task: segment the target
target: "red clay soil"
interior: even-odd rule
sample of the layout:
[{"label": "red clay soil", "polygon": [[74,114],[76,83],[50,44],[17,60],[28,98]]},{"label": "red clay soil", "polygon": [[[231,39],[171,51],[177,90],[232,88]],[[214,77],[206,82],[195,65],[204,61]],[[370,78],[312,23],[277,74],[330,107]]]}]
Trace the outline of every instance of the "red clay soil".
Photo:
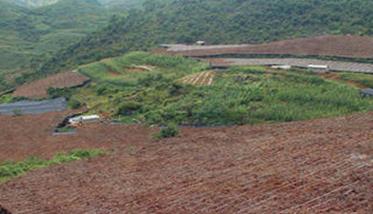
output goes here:
[{"label": "red clay soil", "polygon": [[16,117],[12,116],[0,116],[0,162],[8,160],[22,160],[30,156],[34,156],[46,158],[50,158],[58,152],[67,151],[77,148],[85,149],[94,148],[113,149],[123,144],[144,143],[151,140],[150,130],[139,126],[127,126],[113,125],[102,123],[88,125],[78,128],[76,135],[65,135],[53,136],[54,128],[63,121],[66,116],[71,115],[77,112],[57,112],[38,115],[20,116]]},{"label": "red clay soil", "polygon": [[17,88],[13,95],[13,96],[33,98],[44,98],[48,96],[47,91],[50,88],[66,88],[80,86],[86,83],[89,79],[85,76],[77,72],[65,72],[53,75],[46,78],[28,83]]},{"label": "red clay soil", "polygon": [[356,58],[373,58],[373,37],[363,36],[320,36],[318,37],[304,38],[287,40],[255,45],[249,45],[238,47],[231,47],[227,46],[223,48],[205,48],[198,47],[194,50],[185,51],[185,50],[171,52],[174,53],[189,56],[203,56],[229,54],[275,54],[284,55],[288,54],[290,55],[333,56]]},{"label": "red clay soil", "polygon": [[[182,130],[182,136],[160,142],[136,143],[144,140],[136,139],[139,131],[130,127],[122,127],[106,133],[100,129],[91,129],[92,138],[73,142],[77,144],[84,144],[101,135],[111,138],[113,134],[120,135],[129,131],[131,139],[123,139],[113,154],[89,160],[76,162],[33,171],[24,176],[0,185],[0,203],[14,213],[244,213],[370,213],[373,208],[373,112],[346,117],[270,125],[248,126],[224,128],[208,128],[204,129],[186,128]],[[71,141],[66,138],[61,144]],[[15,152],[20,145],[15,145]],[[125,144],[133,140],[132,144]]]}]

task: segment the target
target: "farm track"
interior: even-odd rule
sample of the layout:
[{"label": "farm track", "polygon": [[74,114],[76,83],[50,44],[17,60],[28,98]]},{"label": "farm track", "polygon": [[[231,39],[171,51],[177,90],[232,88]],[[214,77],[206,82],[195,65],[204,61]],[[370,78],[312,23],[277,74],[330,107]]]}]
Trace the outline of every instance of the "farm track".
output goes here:
[{"label": "farm track", "polygon": [[189,75],[181,79],[181,83],[182,82],[185,84],[189,84],[199,86],[207,86],[212,85],[214,79],[215,73],[212,71],[205,71],[207,72],[203,72],[195,74]]},{"label": "farm track", "polygon": [[303,38],[279,41],[269,43],[261,44],[222,45],[200,46],[177,45],[173,45],[166,51],[169,53],[195,57],[212,56],[230,54],[264,54],[287,55],[293,55],[326,56],[331,56],[355,58],[373,58],[373,37],[363,36],[318,36],[320,37]]},{"label": "farm track", "polygon": [[[6,127],[6,132],[0,132],[0,139],[8,139],[1,146],[11,150],[0,151],[0,157],[23,157],[28,152],[15,154],[24,147],[35,148],[47,156],[60,149],[65,149],[73,144],[91,147],[101,146],[112,150],[112,155],[34,171],[25,176],[0,185],[0,203],[14,213],[186,213],[347,213],[369,213],[372,208],[373,194],[371,190],[373,186],[373,113],[357,114],[352,116],[292,123],[224,128],[184,128],[179,137],[151,143],[150,130],[139,127],[99,124],[83,127],[79,130],[77,136],[52,137],[46,129],[63,115],[55,113],[44,116],[16,117],[0,117],[0,127]],[[27,137],[19,136],[23,132]]]},{"label": "farm track", "polygon": [[48,96],[47,92],[49,88],[67,88],[80,86],[85,84],[90,79],[85,76],[77,72],[64,72],[58,74],[52,75],[45,78],[28,83],[17,88],[13,94],[13,96],[19,97],[38,98],[44,98]]}]

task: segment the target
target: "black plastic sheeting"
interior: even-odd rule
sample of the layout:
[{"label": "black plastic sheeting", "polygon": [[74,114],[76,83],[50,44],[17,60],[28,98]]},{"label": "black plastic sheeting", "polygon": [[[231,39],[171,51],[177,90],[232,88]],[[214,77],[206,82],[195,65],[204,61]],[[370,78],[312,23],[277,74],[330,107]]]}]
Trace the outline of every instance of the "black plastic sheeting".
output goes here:
[{"label": "black plastic sheeting", "polygon": [[361,90],[361,94],[364,96],[373,96],[373,89],[371,88],[366,88],[368,89],[363,89]]},{"label": "black plastic sheeting", "polygon": [[11,212],[7,210],[0,205],[0,214],[11,214]]},{"label": "black plastic sheeting", "polygon": [[0,107],[0,115],[17,115],[40,114],[50,112],[55,112],[62,111],[66,110],[67,106],[67,102],[65,98],[57,98],[55,99],[39,101],[22,101],[9,104],[1,104]]}]

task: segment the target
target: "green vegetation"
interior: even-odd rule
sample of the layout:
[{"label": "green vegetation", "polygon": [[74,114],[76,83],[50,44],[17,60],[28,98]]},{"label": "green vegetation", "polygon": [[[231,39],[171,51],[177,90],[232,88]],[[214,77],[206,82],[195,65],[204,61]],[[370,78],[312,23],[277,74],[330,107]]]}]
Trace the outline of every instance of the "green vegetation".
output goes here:
[{"label": "green vegetation", "polygon": [[23,161],[17,162],[7,162],[0,164],[0,182],[7,181],[14,177],[22,175],[31,170],[42,168],[45,168],[52,165],[61,164],[73,161],[81,160],[103,155],[104,153],[103,151],[96,149],[94,150],[74,150],[66,154],[62,154],[62,153],[55,155],[52,159],[48,160],[44,160],[36,157],[31,157]]},{"label": "green vegetation", "polygon": [[0,104],[10,103],[15,101],[15,98],[9,94],[5,94],[7,95],[0,96]]},{"label": "green vegetation", "polygon": [[28,100],[27,99],[26,97],[14,97],[10,94],[5,94],[1,96],[0,97],[0,104],[4,104],[16,102],[24,100]]},{"label": "green vegetation", "polygon": [[[140,52],[135,52],[120,57],[107,59],[80,67],[79,71],[92,78],[93,83],[83,88],[73,90],[71,97],[89,108],[92,113],[109,113],[116,119],[125,123],[138,123],[155,124],[166,126],[171,123],[179,125],[211,126],[304,120],[325,117],[338,116],[363,111],[373,110],[373,100],[361,98],[358,89],[344,82],[324,79],[316,74],[300,70],[282,71],[269,71],[263,67],[238,67],[232,68],[226,72],[216,72],[213,84],[209,86],[195,86],[181,83],[180,79],[191,74],[201,72],[207,69],[207,65],[187,58],[156,55]],[[152,68],[152,71],[133,71],[132,68],[136,65],[146,65]]]},{"label": "green vegetation", "polygon": [[41,7],[53,4],[59,1],[60,0],[6,0],[10,2],[14,1],[12,2],[20,6],[27,7]]},{"label": "green vegetation", "polygon": [[[32,73],[45,61],[53,55],[59,52],[61,48],[65,48],[75,43],[89,34],[106,25],[110,19],[112,13],[93,0],[65,0],[49,6],[38,8],[28,8],[20,7],[7,1],[0,0],[0,12],[1,16],[0,23],[0,91],[7,89],[15,84],[15,79],[22,74],[27,74]],[[21,76],[17,82],[24,82]]]},{"label": "green vegetation", "polygon": [[107,27],[83,39],[78,43],[71,46],[63,51],[58,53],[39,69],[40,73],[59,71],[63,68],[89,63],[107,57],[116,56],[132,50],[143,50],[155,47],[162,43],[191,43],[197,40],[204,40],[211,44],[222,43],[256,43],[298,37],[326,34],[340,34],[373,35],[373,1],[365,0],[327,0],[323,1],[317,0],[245,0],[180,0],[174,1],[152,0],[145,2],[143,10],[130,11],[129,15],[125,18],[114,17]]},{"label": "green vegetation", "polygon": [[68,126],[63,126],[65,127],[57,127],[55,130],[56,133],[66,133],[75,132],[76,129],[72,127]]},{"label": "green vegetation", "polygon": [[340,75],[341,79],[347,81],[352,81],[359,84],[363,87],[369,88],[373,88],[373,75],[368,74],[364,74],[348,73],[343,73],[341,74]]},{"label": "green vegetation", "polygon": [[179,131],[178,125],[171,123],[166,126],[161,128],[160,132],[155,135],[155,139],[161,140],[159,139],[174,137],[178,135]]}]

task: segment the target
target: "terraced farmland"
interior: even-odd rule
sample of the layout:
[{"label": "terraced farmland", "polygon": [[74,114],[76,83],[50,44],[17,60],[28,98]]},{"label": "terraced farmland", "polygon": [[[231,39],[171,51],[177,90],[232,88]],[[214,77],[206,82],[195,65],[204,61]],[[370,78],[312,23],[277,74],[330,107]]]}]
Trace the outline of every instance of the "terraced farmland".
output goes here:
[{"label": "terraced farmland", "polygon": [[181,79],[181,82],[187,84],[199,86],[204,86],[204,85],[208,86],[213,84],[214,77],[215,75],[214,71],[206,71],[201,73],[193,74],[189,75]]}]

